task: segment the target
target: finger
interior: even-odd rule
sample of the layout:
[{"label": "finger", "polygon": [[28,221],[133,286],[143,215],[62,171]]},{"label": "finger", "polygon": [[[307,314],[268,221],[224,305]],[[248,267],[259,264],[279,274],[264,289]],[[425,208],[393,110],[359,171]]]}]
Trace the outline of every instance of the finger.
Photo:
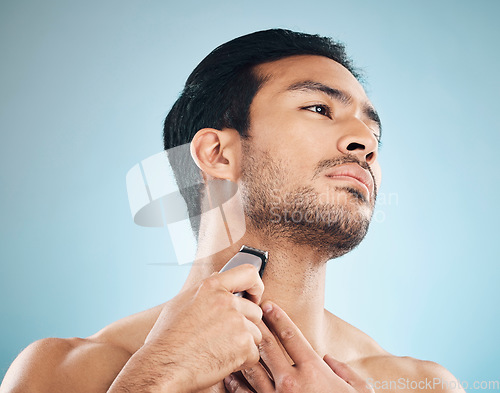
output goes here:
[{"label": "finger", "polygon": [[218,280],[220,285],[221,285],[227,290],[233,293],[245,291],[248,295],[248,299],[257,304],[260,303],[264,289],[264,285],[260,277],[257,269],[252,265],[248,264],[244,264],[231,269],[215,276]]},{"label": "finger", "polygon": [[295,364],[299,366],[300,364],[314,359],[318,356],[303,334],[283,310],[278,306],[271,302],[267,301],[262,306],[264,313],[264,318],[266,323],[269,327],[276,335],[288,354]]},{"label": "finger", "polygon": [[262,321],[257,325],[262,335],[262,342],[258,345],[260,356],[265,365],[269,370],[271,376],[276,376],[286,372],[292,366],[272,333]]},{"label": "finger", "polygon": [[275,391],[274,384],[265,368],[259,363],[258,363],[251,367],[241,370],[242,374],[245,378],[249,385],[256,391],[260,393],[271,393]]},{"label": "finger", "polygon": [[323,359],[334,372],[341,378],[355,389],[361,392],[374,392],[373,388],[368,385],[365,380],[350,367],[346,364],[335,359],[331,356],[327,354]]},{"label": "finger", "polygon": [[251,393],[253,392],[248,385],[244,380],[244,378],[238,373],[233,373],[224,379],[224,384],[228,392],[233,393]]},{"label": "finger", "polygon": [[258,324],[262,319],[263,314],[262,310],[258,305],[251,301],[245,298],[235,297],[235,303],[238,311],[244,315],[248,319],[255,324]]},{"label": "finger", "polygon": [[247,319],[246,318],[244,322],[247,330],[252,334],[254,341],[257,346],[261,343],[262,339],[262,334],[258,327],[252,322]]}]

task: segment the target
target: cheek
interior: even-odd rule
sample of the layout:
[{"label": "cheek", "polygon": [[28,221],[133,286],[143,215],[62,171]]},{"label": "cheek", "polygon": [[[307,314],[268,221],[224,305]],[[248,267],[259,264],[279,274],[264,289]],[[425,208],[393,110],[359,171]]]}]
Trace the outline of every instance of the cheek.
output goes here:
[{"label": "cheek", "polygon": [[258,143],[266,144],[268,146],[282,149],[286,147],[291,149],[300,147],[304,145],[312,144],[322,138],[321,132],[315,123],[311,124],[311,121],[304,118],[303,114],[297,111],[293,111],[282,109],[278,106],[277,110],[272,110],[268,108],[261,110],[251,118],[251,134]]}]

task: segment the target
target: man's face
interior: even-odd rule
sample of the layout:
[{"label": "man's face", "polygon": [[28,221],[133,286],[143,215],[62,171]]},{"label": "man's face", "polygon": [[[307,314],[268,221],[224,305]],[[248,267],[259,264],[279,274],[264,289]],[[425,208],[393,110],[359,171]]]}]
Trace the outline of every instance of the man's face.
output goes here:
[{"label": "man's face", "polygon": [[365,236],[374,207],[377,189],[381,177],[380,168],[377,162],[378,139],[380,135],[378,118],[361,85],[347,69],[330,59],[318,56],[295,56],[258,66],[256,72],[265,77],[266,81],[254,98],[250,112],[250,139],[243,142],[242,173],[241,187],[244,198],[244,208],[249,218],[248,229],[265,233],[269,236],[285,238],[323,250],[328,258],[339,256],[353,249]]}]

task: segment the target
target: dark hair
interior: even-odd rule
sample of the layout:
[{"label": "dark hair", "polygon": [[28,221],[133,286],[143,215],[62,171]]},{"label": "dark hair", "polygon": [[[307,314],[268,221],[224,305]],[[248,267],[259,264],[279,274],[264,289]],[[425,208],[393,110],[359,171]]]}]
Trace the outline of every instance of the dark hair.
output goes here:
[{"label": "dark hair", "polygon": [[358,79],[362,78],[345,53],[344,45],[330,38],[282,29],[272,29],[256,32],[237,38],[219,46],[201,61],[188,78],[181,94],[166,117],[164,124],[164,146],[175,174],[177,183],[187,204],[193,230],[196,236],[199,230],[200,196],[204,185],[186,188],[185,184],[194,184],[193,176],[201,182],[200,172],[194,163],[189,154],[171,154],[168,150],[174,147],[190,143],[197,131],[203,128],[232,128],[237,130],[243,138],[248,138],[250,106],[254,97],[265,81],[263,77],[254,72],[255,66],[295,55],[315,55],[327,57],[339,63],[351,72]]}]

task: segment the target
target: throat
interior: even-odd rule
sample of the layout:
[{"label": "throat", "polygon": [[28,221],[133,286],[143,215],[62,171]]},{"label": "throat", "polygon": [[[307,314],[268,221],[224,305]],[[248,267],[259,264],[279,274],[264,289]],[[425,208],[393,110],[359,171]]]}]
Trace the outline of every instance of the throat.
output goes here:
[{"label": "throat", "polygon": [[270,252],[269,261],[263,276],[265,288],[263,300],[269,300],[281,307],[298,327],[316,351],[320,353],[324,351],[325,321],[324,300],[326,265],[325,261],[317,260],[311,253],[303,252],[298,252],[297,247],[283,248],[274,248],[269,248]]},{"label": "throat", "polygon": [[[253,231],[248,226],[245,235],[230,247],[218,253],[199,261],[192,266],[189,276],[185,284],[188,287],[220,270],[235,253],[244,245],[270,252],[269,259],[262,277],[265,288],[262,300],[270,300],[282,308],[301,331],[319,355],[326,354],[326,322],[324,303],[326,264],[328,257],[314,246],[298,244],[291,239],[277,239],[266,236],[258,231]],[[209,243],[218,238],[215,231],[204,237],[205,242]],[[198,246],[202,247],[206,246],[202,240]]]}]

